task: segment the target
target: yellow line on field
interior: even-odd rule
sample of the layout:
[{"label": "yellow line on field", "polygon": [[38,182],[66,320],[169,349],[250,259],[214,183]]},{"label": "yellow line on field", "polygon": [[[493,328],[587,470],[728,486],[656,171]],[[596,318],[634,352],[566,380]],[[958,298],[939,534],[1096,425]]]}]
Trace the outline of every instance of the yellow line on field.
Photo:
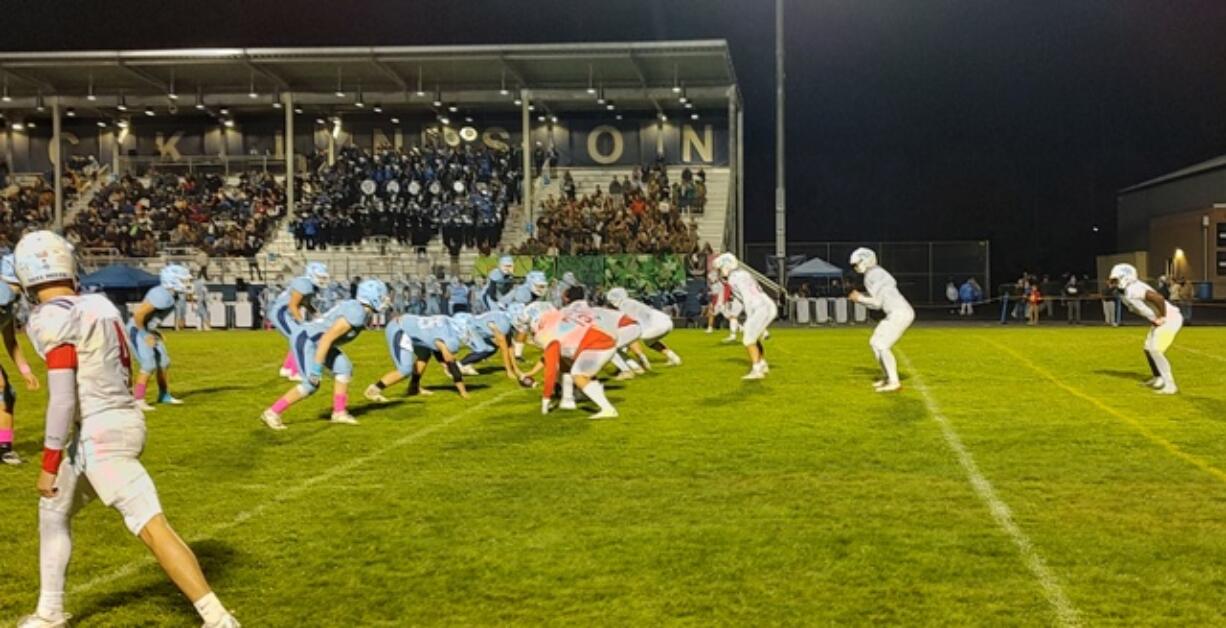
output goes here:
[{"label": "yellow line on field", "polygon": [[986,337],[979,337],[985,342],[1008,354],[1069,394],[1084,400],[1122,421],[1154,444],[1165,450],[1172,455],[1198,468],[1226,484],[1226,472],[1216,467],[1207,461],[1193,454],[1186,452],[1170,441],[1155,433],[1139,420],[1104,403],[1099,399],[1063,382],[1047,370],[1010,348]]}]

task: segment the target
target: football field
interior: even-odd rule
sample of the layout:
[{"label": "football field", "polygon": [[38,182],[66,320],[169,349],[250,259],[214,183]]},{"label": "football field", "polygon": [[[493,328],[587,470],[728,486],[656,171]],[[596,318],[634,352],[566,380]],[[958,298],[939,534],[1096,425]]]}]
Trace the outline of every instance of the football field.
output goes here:
[{"label": "football field", "polygon": [[[1187,328],[1169,352],[1182,394],[1160,397],[1139,384],[1149,373],[1141,350],[1144,328],[915,327],[897,345],[905,389],[897,395],[873,394],[869,329],[776,330],[766,346],[772,372],[764,382],[743,382],[745,350],[698,331],[679,331],[669,338],[686,363],[607,388],[622,418],[589,422],[586,411],[539,414],[539,391],[523,390],[490,366],[472,384],[472,399],[460,400],[434,365],[427,380],[435,396],[405,398],[403,386],[390,391],[391,405],[370,405],[360,391],[391,366],[381,332],[368,332],[346,348],[357,368],[350,405],[361,426],[328,425],[329,388],[286,413],[287,432],[270,432],[257,417],[289,385],[276,374],[286,346],[274,332],[167,333],[176,392],[187,404],[151,411],[145,460],[171,522],[192,545],[221,600],[248,626],[539,625],[989,624],[993,625],[1222,624],[1226,618],[1226,328]],[[93,503],[76,517],[68,605],[76,626],[189,626],[200,622],[115,512]],[[18,388],[17,445],[28,464],[0,470],[0,620],[4,625],[33,610],[38,594],[37,474],[45,396]]]}]

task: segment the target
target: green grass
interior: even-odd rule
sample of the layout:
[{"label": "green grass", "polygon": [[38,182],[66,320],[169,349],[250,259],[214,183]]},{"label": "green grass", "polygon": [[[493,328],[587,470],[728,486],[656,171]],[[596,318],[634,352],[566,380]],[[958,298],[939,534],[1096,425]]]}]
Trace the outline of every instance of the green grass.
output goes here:
[{"label": "green grass", "polygon": [[[623,418],[591,423],[583,412],[539,415],[538,392],[519,390],[498,373],[481,376],[471,401],[460,401],[432,370],[436,396],[369,407],[359,390],[390,366],[380,333],[368,333],[347,349],[358,366],[353,406],[361,427],[329,426],[327,394],[291,409],[284,433],[266,431],[255,417],[287,386],[275,376],[285,348],[278,335],[249,333],[169,334],[178,392],[189,404],[148,414],[150,434],[145,458],[172,524],[192,543],[221,599],[250,626],[567,624],[586,625],[942,624],[1052,625],[1058,616],[1015,543],[976,493],[916,383],[922,383],[1084,624],[1221,624],[1226,567],[1226,330],[1186,328],[1170,353],[1183,393],[1161,398],[1143,389],[1142,328],[916,328],[898,346],[913,366],[901,395],[874,395],[867,328],[777,331],[767,347],[773,372],[765,382],[743,383],[744,350],[695,331],[671,337],[686,365],[608,388]],[[194,614],[111,510],[94,503],[77,517],[69,603],[79,626],[180,626],[195,623]],[[35,464],[0,472],[0,622],[33,610],[38,590]],[[18,450],[32,461],[40,448],[42,395],[22,393],[18,409]]]}]

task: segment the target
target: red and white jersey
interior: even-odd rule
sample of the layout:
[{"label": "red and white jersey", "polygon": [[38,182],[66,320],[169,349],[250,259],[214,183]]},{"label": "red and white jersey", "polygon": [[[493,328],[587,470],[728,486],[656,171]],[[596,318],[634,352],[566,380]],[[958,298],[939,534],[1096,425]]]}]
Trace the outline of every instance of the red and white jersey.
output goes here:
[{"label": "red and white jersey", "polygon": [[566,315],[578,322],[589,324],[600,331],[615,337],[619,328],[638,323],[618,310],[601,307],[594,307],[584,300],[579,300],[569,304],[561,310]]},{"label": "red and white jersey", "polygon": [[46,362],[49,370],[75,369],[80,417],[85,418],[110,410],[135,410],[137,406],[130,390],[131,355],[121,316],[115,306],[103,295],[91,294],[56,298],[39,305],[31,312],[27,327],[27,333],[35,350]]},{"label": "red and white jersey", "polygon": [[736,269],[729,274],[725,281],[731,289],[731,296],[742,304],[747,311],[755,311],[761,308],[769,307],[772,303],[771,299],[762,290],[756,279],[747,272],[741,269]]},{"label": "red and white jersey", "polygon": [[623,313],[645,328],[671,324],[672,320],[666,314],[632,298],[627,298],[621,302],[618,309]]},{"label": "red and white jersey", "polygon": [[583,351],[610,351],[616,347],[615,332],[611,334],[601,330],[592,318],[579,311],[553,310],[542,314],[535,335],[537,343],[543,348],[544,374],[543,396],[548,399],[552,396],[555,384],[562,371],[562,360],[574,361]]}]

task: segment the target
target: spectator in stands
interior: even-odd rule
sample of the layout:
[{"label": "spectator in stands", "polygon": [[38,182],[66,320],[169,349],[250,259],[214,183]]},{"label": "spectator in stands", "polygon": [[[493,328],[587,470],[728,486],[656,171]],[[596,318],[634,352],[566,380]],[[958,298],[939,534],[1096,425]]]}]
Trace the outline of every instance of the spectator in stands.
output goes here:
[{"label": "spectator in stands", "polygon": [[577,192],[577,187],[570,170],[566,170],[564,173],[561,189],[563,194],[566,199],[572,202],[576,200]]},{"label": "spectator in stands", "polygon": [[0,246],[13,247],[25,232],[41,228],[50,222],[54,209],[54,192],[51,187],[41,176],[28,184],[22,185],[14,182],[0,189]]}]

